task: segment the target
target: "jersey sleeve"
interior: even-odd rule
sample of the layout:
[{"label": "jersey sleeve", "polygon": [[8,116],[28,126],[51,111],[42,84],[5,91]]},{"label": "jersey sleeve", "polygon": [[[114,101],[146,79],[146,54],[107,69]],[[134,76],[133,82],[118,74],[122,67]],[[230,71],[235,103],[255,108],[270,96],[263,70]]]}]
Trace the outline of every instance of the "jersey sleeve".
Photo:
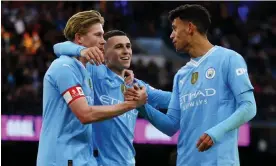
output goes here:
[{"label": "jersey sleeve", "polygon": [[158,129],[169,136],[173,136],[179,129],[179,118],[175,118],[174,116],[170,116],[163,113],[158,110],[157,110],[150,105],[149,104],[145,104],[145,105],[136,109],[139,110],[139,111],[143,116],[146,119],[151,123]]},{"label": "jersey sleeve", "polygon": [[229,60],[228,63],[230,64],[226,65],[223,65],[228,67],[228,70],[227,83],[230,88],[234,94],[236,96],[237,96],[242,93],[254,89],[250,81],[247,70],[247,66],[242,56],[236,53],[233,54],[235,55],[231,55]]},{"label": "jersey sleeve", "polygon": [[71,57],[76,56],[80,56],[80,53],[82,49],[86,48],[86,47],[79,45],[76,44],[70,41],[65,41],[67,42],[58,43],[53,46],[54,52],[58,58],[59,57],[62,55],[70,56]]},{"label": "jersey sleeve", "polygon": [[60,68],[58,70],[55,78],[57,87],[59,92],[63,97],[68,105],[72,103],[75,100],[81,97],[85,96],[81,86],[80,80],[75,72],[73,67],[67,64],[62,64]]},{"label": "jersey sleeve", "polygon": [[152,107],[156,108],[167,109],[170,102],[171,96],[171,92],[164,91],[162,90],[156,89],[148,84],[144,83],[144,82],[139,80],[140,83],[141,81],[141,85],[145,86],[148,96],[148,102]]},{"label": "jersey sleeve", "polygon": [[244,93],[243,93],[236,97],[237,103],[238,103],[238,107],[234,113],[229,117],[215,126],[205,132],[207,134],[211,137],[214,143],[215,143],[222,140],[224,135],[230,131],[231,131],[238,128],[245,123],[252,119],[256,114],[256,104],[253,92],[252,91],[248,91]]},{"label": "jersey sleeve", "polygon": [[139,108],[138,109],[146,119],[150,121],[155,127],[164,133],[170,136],[171,136],[177,132],[178,129],[179,131],[180,125],[180,106],[178,88],[177,74],[174,79],[174,82],[173,91],[171,94],[171,99],[169,103],[167,114],[164,114],[154,108],[149,104],[144,105],[143,107]]},{"label": "jersey sleeve", "polygon": [[180,102],[178,83],[178,76],[177,73],[174,79],[173,88],[173,90],[171,95],[171,99],[169,104],[168,109],[167,115],[170,116],[171,116],[178,120],[178,124],[180,122],[181,112],[180,106]]}]

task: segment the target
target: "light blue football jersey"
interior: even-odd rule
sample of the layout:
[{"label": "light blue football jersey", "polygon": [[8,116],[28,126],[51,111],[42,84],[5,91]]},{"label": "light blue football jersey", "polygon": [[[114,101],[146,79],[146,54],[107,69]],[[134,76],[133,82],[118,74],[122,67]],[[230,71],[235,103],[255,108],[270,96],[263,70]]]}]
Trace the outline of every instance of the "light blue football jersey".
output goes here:
[{"label": "light blue football jersey", "polygon": [[43,86],[43,116],[42,127],[39,141],[39,145],[37,159],[37,166],[67,166],[71,161],[74,166],[96,166],[97,164],[96,160],[93,156],[92,150],[93,148],[92,139],[92,125],[90,124],[85,125],[81,123],[68,106],[68,104],[78,97],[82,96],[86,96],[89,105],[93,105],[94,99],[94,94],[92,85],[92,81],[85,67],[77,60],[73,58],[65,56],[61,56],[61,57],[52,62],[44,77]]},{"label": "light blue football jersey", "polygon": [[219,46],[215,46],[199,59],[192,59],[183,67],[179,70],[175,76],[172,97],[169,107],[170,112],[167,113],[174,117],[179,117],[180,133],[177,148],[177,166],[239,166],[238,143],[238,129],[231,131],[224,135],[222,139],[214,144],[209,150],[200,153],[196,147],[196,144],[201,135],[211,128],[227,118],[236,111],[237,105],[234,97],[242,93],[253,89],[248,76],[246,63],[241,55],[231,50]]},{"label": "light blue football jersey", "polygon": [[[99,154],[98,160],[99,166],[135,166],[135,150],[133,146],[134,132],[138,111],[134,109],[114,118],[107,120],[101,122],[93,123],[93,127],[95,134],[93,137],[98,150]],[[96,66],[87,63],[87,68],[91,75],[94,81],[95,99],[95,105],[112,105],[124,102],[123,92],[125,87],[124,80],[104,65]],[[146,86],[147,91],[148,95],[148,103],[156,108],[167,108],[170,100],[171,93],[155,89],[147,84],[140,80],[136,79],[135,81],[141,86]]]}]

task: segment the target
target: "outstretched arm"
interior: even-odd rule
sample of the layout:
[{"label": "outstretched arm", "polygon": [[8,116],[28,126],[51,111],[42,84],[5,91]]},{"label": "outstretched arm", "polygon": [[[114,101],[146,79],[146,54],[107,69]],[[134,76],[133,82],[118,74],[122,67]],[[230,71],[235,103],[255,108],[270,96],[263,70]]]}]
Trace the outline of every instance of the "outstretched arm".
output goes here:
[{"label": "outstretched arm", "polygon": [[79,45],[76,44],[70,41],[65,41],[67,42],[58,43],[53,46],[54,52],[58,58],[59,57],[62,55],[71,56],[71,57],[76,56],[81,56],[81,50],[86,48],[86,47]]},{"label": "outstretched arm", "polygon": [[172,93],[173,92],[164,91],[159,89],[155,89],[155,88],[147,84],[142,81],[140,82],[145,85],[147,87],[148,101],[148,102],[152,107],[160,109],[168,109],[169,104],[171,99]]},{"label": "outstretched arm", "polygon": [[101,65],[104,61],[103,51],[102,51],[97,47],[96,46],[87,48],[83,46],[76,44],[70,41],[65,41],[67,42],[58,43],[54,45],[54,53],[59,57],[62,55],[71,56],[69,57],[79,56],[84,57],[92,64]]},{"label": "outstretched arm", "polygon": [[180,122],[179,115],[179,110],[169,109],[167,114],[165,114],[154,108],[151,105],[147,104],[139,108],[138,109],[141,114],[154,126],[158,129],[165,134],[169,136],[173,136],[179,129],[179,120]]},{"label": "outstretched arm", "polygon": [[[170,136],[174,135],[176,133],[180,126],[180,107],[179,96],[178,92],[177,75],[174,80],[174,84],[173,91],[171,94],[171,98],[169,103],[168,110],[167,114],[165,114],[152,107],[149,103],[139,108],[138,109],[145,118],[150,122],[158,129],[164,133]],[[132,99],[131,95],[132,94],[127,92],[132,90],[128,89],[125,93],[125,99]],[[166,96],[170,96],[167,93]]]}]

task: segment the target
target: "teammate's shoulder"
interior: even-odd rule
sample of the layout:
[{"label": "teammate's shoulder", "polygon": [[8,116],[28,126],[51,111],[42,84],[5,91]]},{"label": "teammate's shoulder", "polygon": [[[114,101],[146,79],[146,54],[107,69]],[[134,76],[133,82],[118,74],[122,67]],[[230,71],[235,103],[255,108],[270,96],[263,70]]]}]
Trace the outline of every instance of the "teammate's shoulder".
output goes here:
[{"label": "teammate's shoulder", "polygon": [[48,69],[47,74],[48,74],[52,75],[57,73],[58,72],[64,71],[64,69],[69,69],[73,71],[74,71],[75,67],[75,63],[73,58],[65,56],[61,56],[61,57],[56,59],[53,61]]},{"label": "teammate's shoulder", "polygon": [[222,56],[221,61],[222,59],[225,63],[229,63],[231,61],[244,61],[244,57],[242,55],[235,51],[231,49],[226,48],[219,46],[218,46],[220,50],[220,54],[222,55],[221,58]]},{"label": "teammate's shoulder", "polygon": [[220,52],[222,52],[225,56],[230,57],[235,56],[239,56],[239,57],[242,55],[237,52],[231,49],[220,46],[217,46]]},{"label": "teammate's shoulder", "polygon": [[[182,68],[178,70],[174,76],[174,83],[176,80],[176,82],[181,78],[183,77],[185,73],[185,68],[184,67],[186,66],[183,66]],[[183,69],[183,68],[184,68],[184,69]]]},{"label": "teammate's shoulder", "polygon": [[103,72],[107,72],[108,68],[105,64],[103,64],[96,66],[97,65],[92,65],[95,69],[95,70]]},{"label": "teammate's shoulder", "polygon": [[93,69],[95,76],[99,79],[104,79],[108,77],[110,77],[110,71],[111,71],[107,66],[103,64],[98,66],[90,64],[90,68],[88,68],[88,72],[89,71],[91,72]]},{"label": "teammate's shoulder", "polygon": [[107,67],[103,64],[99,65],[98,66],[94,64],[92,64],[89,62],[87,63],[86,64],[86,68],[91,68],[95,69],[94,68],[99,70],[103,70]]},{"label": "teammate's shoulder", "polygon": [[194,65],[190,64],[193,62],[190,61],[188,62],[183,66],[176,72],[175,76],[177,76],[185,74],[190,67]]},{"label": "teammate's shoulder", "polygon": [[74,66],[75,63],[73,58],[71,57],[65,56],[61,56],[61,57],[54,60],[51,65],[54,66],[59,67],[60,66],[64,66],[64,64],[71,66]]}]

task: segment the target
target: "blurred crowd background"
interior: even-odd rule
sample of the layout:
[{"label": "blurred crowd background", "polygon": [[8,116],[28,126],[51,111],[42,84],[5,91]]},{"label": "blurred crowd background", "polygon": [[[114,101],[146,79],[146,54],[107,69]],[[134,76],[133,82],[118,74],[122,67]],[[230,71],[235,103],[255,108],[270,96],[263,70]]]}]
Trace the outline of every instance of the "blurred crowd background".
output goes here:
[{"label": "blurred crowd background", "polygon": [[[188,55],[176,54],[169,38],[171,31],[171,25],[167,18],[168,12],[185,2],[135,2],[131,1],[71,2],[23,2],[1,1],[1,8],[1,81],[2,98],[1,105],[1,114],[38,115],[42,115],[42,86],[44,74],[51,63],[56,58],[53,52],[53,44],[64,41],[63,30],[69,17],[79,11],[95,9],[99,11],[105,18],[104,31],[118,29],[127,32],[133,43],[133,52],[135,60],[130,68],[134,71],[136,77],[147,82],[156,88],[171,90],[173,77],[177,70],[189,60]],[[204,5],[210,11],[212,18],[212,25],[209,30],[208,36],[213,44],[220,45],[234,50],[241,54],[247,62],[250,78],[255,89],[255,96],[257,104],[257,116],[250,122],[252,141],[250,147],[246,149],[241,149],[241,157],[242,163],[248,163],[257,164],[258,159],[253,160],[254,156],[263,156],[272,161],[276,154],[276,26],[276,2],[248,2],[190,2]],[[168,165],[173,159],[173,152],[175,147],[144,145],[136,145],[137,151],[137,165],[150,165],[151,160],[156,165]],[[34,145],[5,142],[4,148],[11,153],[13,148],[24,156],[24,149]],[[150,52],[142,44],[151,41],[155,43],[164,43],[164,45],[156,44],[151,46]],[[36,149],[34,148],[31,160],[25,159],[33,165],[36,155]],[[164,46],[170,51],[162,52],[160,46]],[[148,157],[142,156],[147,149]],[[150,154],[156,152],[156,148],[160,149],[158,154]],[[174,55],[167,54],[172,51]],[[23,148],[16,149],[19,145]]]}]

